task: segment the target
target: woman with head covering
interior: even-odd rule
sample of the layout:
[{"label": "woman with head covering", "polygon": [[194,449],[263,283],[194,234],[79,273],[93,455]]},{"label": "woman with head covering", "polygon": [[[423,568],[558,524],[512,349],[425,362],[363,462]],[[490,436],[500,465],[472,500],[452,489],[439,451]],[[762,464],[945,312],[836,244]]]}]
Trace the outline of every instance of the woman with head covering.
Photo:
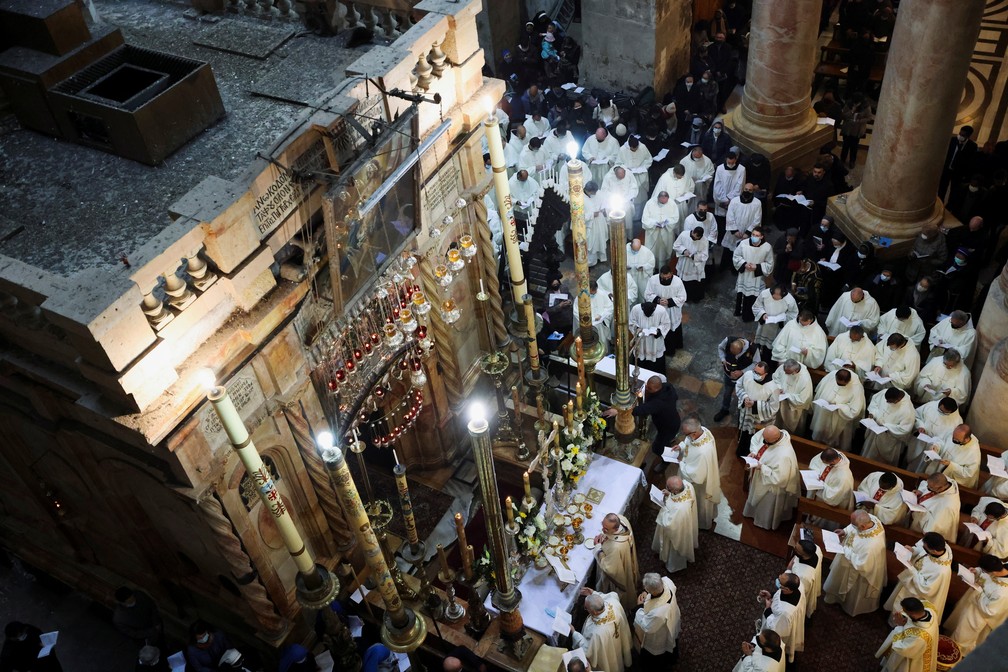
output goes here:
[{"label": "woman with head covering", "polygon": [[361,668],[362,672],[393,672],[398,669],[397,659],[388,648],[381,644],[374,644],[366,650]]}]

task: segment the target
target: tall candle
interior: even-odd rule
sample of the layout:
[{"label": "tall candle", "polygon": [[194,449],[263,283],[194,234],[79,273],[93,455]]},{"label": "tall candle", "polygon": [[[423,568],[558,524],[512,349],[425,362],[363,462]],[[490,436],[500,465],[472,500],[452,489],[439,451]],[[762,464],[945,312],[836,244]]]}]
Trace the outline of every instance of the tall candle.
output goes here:
[{"label": "tall candle", "polygon": [[579,336],[575,339],[576,353],[576,361],[578,373],[578,382],[584,385],[585,383],[585,368],[583,352],[583,342],[581,336]]},{"label": "tall candle", "polygon": [[505,500],[505,504],[507,517],[507,525],[510,527],[514,527],[514,519],[512,499],[511,496],[507,496]]},{"label": "tall candle", "polygon": [[463,567],[467,566],[466,553],[467,541],[465,532],[465,528],[461,513],[456,513],[454,517],[460,554],[462,561]]},{"label": "tall candle", "polygon": [[462,568],[466,579],[470,581],[473,577],[473,572],[474,552],[472,544],[465,547],[466,555],[466,561]]},{"label": "tall candle", "polygon": [[515,417],[519,418],[521,414],[521,403],[519,391],[517,386],[512,386],[511,390],[514,408]]},{"label": "tall candle", "polygon": [[579,381],[576,385],[576,395],[577,409],[578,413],[581,413],[583,409],[583,390],[582,386]]},{"label": "tall candle", "polygon": [[441,566],[441,570],[447,574],[449,570],[448,562],[446,553],[442,544],[437,544],[437,550],[439,559]]},{"label": "tall candle", "polygon": [[395,479],[407,535],[407,540],[412,547],[416,547],[419,541],[413,510],[406,477],[406,469],[404,465],[397,464],[394,469]]},{"label": "tall candle", "polygon": [[560,441],[559,423],[557,421],[553,421],[553,426],[554,442],[557,447],[559,447]]},{"label": "tall candle", "polygon": [[528,471],[523,473],[524,498],[527,500],[531,500],[530,481],[530,475]]},{"label": "tall candle", "polygon": [[569,400],[567,405],[568,409],[568,426],[573,429],[574,415],[574,400]]},{"label": "tall candle", "polygon": [[537,344],[537,340],[535,317],[531,296],[526,294],[524,297],[524,307],[527,326],[527,336],[529,340],[528,347],[529,360],[531,369],[538,373],[540,366],[540,362]]}]

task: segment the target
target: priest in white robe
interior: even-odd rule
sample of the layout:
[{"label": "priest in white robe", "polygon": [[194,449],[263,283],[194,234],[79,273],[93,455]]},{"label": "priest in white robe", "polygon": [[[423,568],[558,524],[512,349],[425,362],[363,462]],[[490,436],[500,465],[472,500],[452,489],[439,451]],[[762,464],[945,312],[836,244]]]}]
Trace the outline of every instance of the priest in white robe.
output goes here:
[{"label": "priest in white robe", "polygon": [[527,130],[524,126],[517,126],[512,132],[504,149],[505,157],[505,161],[511,175],[516,168],[520,157],[528,142],[529,138]]},{"label": "priest in white robe", "polygon": [[990,554],[1000,558],[1008,557],[1008,514],[1004,502],[992,497],[979,497],[978,503],[971,512],[969,522],[979,527],[986,537],[976,534],[966,528],[960,535],[959,540],[960,545],[973,548],[984,553]]},{"label": "priest in white robe", "polygon": [[905,526],[908,512],[907,506],[902,497],[903,489],[903,481],[892,472],[875,471],[869,474],[859,484],[856,492],[860,494],[857,505],[875,516],[885,525]]},{"label": "priest in white robe", "polygon": [[706,265],[709,254],[709,242],[706,237],[704,227],[696,226],[679,234],[673,244],[673,249],[677,259],[676,270],[686,289],[688,301],[692,303],[697,303],[704,299],[704,288],[703,284],[706,276]]},{"label": "priest in white robe", "polygon": [[630,309],[628,321],[631,335],[637,335],[635,354],[643,368],[659,372],[664,370],[665,342],[665,337],[671,329],[667,311],[658,305],[656,301],[646,301],[635,305]]},{"label": "priest in white robe", "polygon": [[653,193],[667,192],[671,201],[675,204],[679,215],[679,221],[683,222],[697,207],[696,186],[692,178],[686,175],[686,171],[682,164],[677,164],[662,175],[656,183]]},{"label": "priest in white robe", "polygon": [[835,337],[847,330],[856,323],[862,326],[867,334],[874,333],[878,325],[880,317],[880,310],[877,301],[866,291],[857,286],[852,289],[840,295],[830,310],[825,323],[829,335]]},{"label": "priest in white robe", "polygon": [[648,245],[656,258],[656,262],[661,266],[668,264],[672,256],[673,247],[679,228],[679,213],[677,208],[667,192],[659,192],[643,206],[642,225]]},{"label": "priest in white robe", "polygon": [[935,604],[937,614],[942,614],[947,597],[952,575],[952,552],[943,536],[935,532],[928,532],[911,549],[910,567],[903,570],[898,577],[899,583],[885,603],[885,610],[893,611],[903,598],[912,597]]},{"label": "priest in white robe", "polygon": [[860,380],[847,369],[841,369],[830,375],[825,376],[818,384],[813,403],[813,413],[810,427],[813,440],[846,450],[850,450],[853,434],[864,412],[865,406],[864,390]]},{"label": "priest in white robe", "polygon": [[958,484],[941,474],[932,474],[922,481],[914,492],[917,498],[917,503],[924,511],[912,511],[910,529],[920,532],[936,532],[946,539],[955,539],[959,524],[961,503]]},{"label": "priest in white robe", "polygon": [[652,549],[661,558],[670,574],[686,568],[687,564],[695,559],[694,549],[698,547],[698,524],[696,495],[693,486],[678,476],[671,476],[666,481],[666,488],[662,491],[663,501],[657,516]]},{"label": "priest in white robe", "polygon": [[943,442],[932,444],[930,449],[937,452],[940,459],[925,461],[924,473],[929,474],[941,472],[951,479],[955,480],[959,485],[968,488],[975,489],[978,483],[982,456],[979,441],[972,433],[970,427],[965,424],[959,424]]},{"label": "priest in white robe", "polygon": [[937,652],[941,612],[929,603],[924,603],[916,598],[907,598],[900,604],[900,613],[894,613],[889,621],[895,626],[874,656],[880,659],[882,672],[937,672]]},{"label": "priest in white robe", "polygon": [[755,466],[746,465],[751,478],[750,487],[743,512],[744,517],[752,517],[756,526],[766,529],[775,529],[784,521],[791,517],[800,495],[800,477],[797,459],[788,432],[780,430],[774,425],[768,425],[754,434],[751,440],[749,456],[755,461]]},{"label": "priest in white robe", "polygon": [[532,137],[526,146],[519,157],[518,164],[518,169],[528,171],[531,175],[535,175],[539,182],[543,179],[543,174],[554,166],[554,158],[548,153],[544,147],[542,138],[538,137]]},{"label": "priest in white robe", "polygon": [[968,590],[959,599],[954,610],[945,624],[945,629],[958,645],[964,658],[986,639],[990,632],[997,628],[1008,619],[1008,570],[1000,559],[992,555],[987,554],[980,557],[979,566],[971,571],[980,590]]},{"label": "priest in white robe", "polygon": [[[606,292],[599,291],[597,280],[593,280],[589,282],[590,294],[590,303],[592,311],[592,324],[597,330],[600,341],[605,344],[610,342],[612,320],[614,309],[612,300]],[[573,304],[573,320],[576,325],[579,319],[579,302],[575,300]]]},{"label": "priest in white robe", "polygon": [[604,518],[602,524],[602,532],[595,537],[596,551],[596,559],[598,566],[596,589],[605,592],[614,591],[618,593],[620,601],[624,608],[632,611],[636,604],[637,593],[636,589],[639,582],[639,567],[633,530],[627,518],[615,513],[609,513]]},{"label": "priest in white robe", "polygon": [[[891,378],[888,384],[904,390],[913,389],[913,385],[920,370],[920,357],[919,353],[906,337],[900,334],[891,334],[884,340],[880,340],[876,348],[876,361],[874,370],[877,375],[884,378]],[[877,382],[872,385],[878,386]]]},{"label": "priest in white robe", "polygon": [[908,306],[902,306],[892,309],[881,315],[877,331],[880,340],[893,333],[900,333],[914,343],[914,347],[919,348],[926,334],[926,329],[916,310]]},{"label": "priest in white robe", "polygon": [[592,669],[607,672],[623,672],[632,664],[633,646],[633,635],[618,593],[613,592],[601,593],[584,587],[581,594],[585,595],[584,608],[588,614],[579,637],[575,637],[575,643],[584,649]]},{"label": "priest in white robe", "polygon": [[670,325],[670,330],[665,337],[665,356],[674,356],[677,350],[683,347],[682,316],[682,307],[687,301],[687,295],[684,283],[674,273],[671,267],[667,265],[660,269],[659,273],[650,277],[644,288],[644,294],[645,300],[656,301],[661,309],[667,312]]},{"label": "priest in white robe", "polygon": [[598,184],[593,181],[589,181],[584,186],[584,214],[585,218],[588,259],[589,266],[593,266],[599,262],[607,262],[608,258],[609,238],[609,228],[606,215],[609,204],[605,202],[605,196],[599,192]]},{"label": "priest in white robe", "polygon": [[[759,291],[752,306],[751,311],[757,323],[755,342],[760,346],[762,357],[765,361],[771,359],[773,342],[779,334],[786,323],[796,319],[799,311],[796,301],[793,296],[784,285],[777,285],[771,288],[764,288]],[[736,250],[736,255],[739,249],[744,249],[742,244]]]},{"label": "priest in white robe", "polygon": [[531,177],[528,171],[520,168],[509,180],[509,189],[511,193],[513,204],[513,211],[517,219],[534,222],[534,214],[538,209],[537,201],[541,198],[543,191],[539,183]]},{"label": "priest in white robe", "polygon": [[926,461],[923,452],[935,444],[941,445],[963,421],[957,404],[951,397],[944,397],[936,401],[929,402],[917,407],[916,414],[916,426],[914,432],[916,436],[908,442],[907,461],[908,469],[920,473],[924,472]]},{"label": "priest in white robe", "polygon": [[945,351],[941,357],[937,357],[926,363],[918,375],[914,387],[914,393],[921,404],[938,400],[944,397],[951,397],[961,406],[969,402],[972,389],[972,378],[970,370],[962,363],[961,357],[957,350],[952,348]]},{"label": "priest in white robe", "polygon": [[614,203],[619,203],[625,209],[624,226],[626,238],[631,238],[633,231],[633,224],[639,213],[635,203],[638,192],[637,182],[624,166],[617,164],[607,172],[602,183],[601,190],[611,209]]},{"label": "priest in white robe", "polygon": [[619,150],[619,143],[603,128],[598,128],[595,133],[586,139],[581,149],[582,158],[587,163],[591,173],[591,179],[600,185],[616,160]]},{"label": "priest in white robe", "polygon": [[[801,582],[801,590],[805,600],[805,618],[810,618],[817,609],[822,590],[822,573],[823,557],[822,550],[812,541],[803,539],[796,542],[788,542],[796,553],[788,564],[788,571],[798,576]],[[795,529],[796,533],[801,529],[800,525],[796,525]]]},{"label": "priest in white robe", "polygon": [[638,185],[637,195],[635,199],[635,212],[640,213],[650,193],[649,170],[653,162],[653,158],[648,148],[635,137],[631,135],[623,146],[618,150],[615,163],[624,166]]},{"label": "priest in white robe", "polygon": [[865,335],[863,327],[856,325],[836,336],[826,352],[824,367],[826,371],[831,373],[843,368],[847,368],[858,376],[863,384],[866,372],[873,370],[876,357],[876,347]]},{"label": "priest in white robe", "polygon": [[544,147],[547,153],[552,160],[561,164],[578,155],[580,148],[569,129],[568,122],[562,119],[557,122],[557,126],[547,134],[544,143]]},{"label": "priest in white robe", "polygon": [[790,572],[783,572],[777,579],[780,586],[772,595],[769,591],[761,590],[759,596],[765,606],[763,617],[762,628],[768,628],[779,634],[786,649],[788,662],[793,662],[794,654],[804,650],[805,627],[804,618],[805,604],[800,588],[800,577]]},{"label": "priest in white robe", "polygon": [[946,350],[953,348],[958,351],[967,367],[972,367],[976,346],[977,333],[971,322],[968,314],[963,311],[956,310],[943,320],[939,321],[931,330],[929,337],[929,348],[928,361],[943,354]]},{"label": "priest in white robe", "polygon": [[811,459],[808,468],[816,473],[817,479],[825,484],[821,489],[810,491],[810,499],[821,501],[831,506],[847,509],[853,508],[853,501],[854,479],[851,470],[849,458],[840,451],[833,448],[827,448]]},{"label": "priest in white robe", "polygon": [[780,391],[780,405],[778,413],[778,423],[781,428],[791,433],[802,433],[809,410],[812,405],[814,391],[810,375],[807,368],[795,359],[787,358],[777,369],[772,376]]},{"label": "priest in white robe", "polygon": [[868,417],[886,429],[881,434],[866,428],[862,452],[864,457],[896,466],[900,464],[903,451],[909,441],[913,438],[911,434],[916,422],[916,413],[909,395],[901,389],[891,387],[873,396],[868,408]]},{"label": "priest in white robe", "polygon": [[549,120],[542,116],[540,112],[536,109],[532,114],[528,115],[522,125],[524,126],[530,139],[544,139],[549,133],[551,129]]},{"label": "priest in white robe", "polygon": [[785,323],[779,335],[775,338],[772,349],[772,357],[774,361],[780,363],[787,359],[792,358],[809,368],[814,369],[822,367],[827,349],[827,338],[823,329],[818,323],[813,313],[807,310],[800,312],[796,320]]},{"label": "priest in white robe", "polygon": [[634,238],[631,242],[626,244],[627,270],[634,279],[638,288],[638,296],[649,299],[646,289],[649,281],[656,271],[656,259],[651,250],[641,242],[640,238]]},{"label": "priest in white robe", "polygon": [[780,637],[774,630],[762,629],[752,641],[743,642],[741,646],[742,652],[742,657],[736,664],[731,672],[785,672],[785,652]]},{"label": "priest in white robe", "polygon": [[[641,663],[659,662],[662,657],[675,651],[677,639],[681,630],[681,614],[676,598],[676,586],[670,578],[661,576],[656,573],[649,573],[644,575],[642,582],[644,590],[638,598],[639,608],[634,617],[634,630],[641,649]],[[660,660],[648,661],[649,656]]]},{"label": "priest in white robe", "polygon": [[707,530],[712,528],[722,496],[720,481],[720,469],[715,438],[708,428],[702,426],[697,416],[687,416],[680,425],[684,439],[671,448],[680,463],[680,476],[693,486],[696,496],[699,529]]},{"label": "priest in white robe", "polygon": [[879,608],[881,591],[885,587],[887,578],[885,533],[883,525],[877,517],[857,509],[851,515],[851,523],[839,533],[844,549],[835,556],[828,575],[823,585],[823,598],[826,603],[840,604],[846,613],[852,616],[873,612]]},{"label": "priest in white robe", "polygon": [[[990,475],[984,482],[981,487],[981,491],[986,494],[993,496],[1003,501],[1008,501],[1008,478],[992,475]],[[1008,448],[1001,453],[1001,459],[1004,464],[1008,464]]]},{"label": "priest in white robe", "polygon": [[[741,315],[744,322],[755,321],[753,306],[758,296],[767,286],[767,280],[772,278],[774,263],[774,253],[771,245],[764,240],[764,234],[761,227],[755,226],[748,229],[749,238],[739,243],[735,248],[733,254],[733,264],[737,272],[735,289],[736,293],[735,315]],[[795,317],[797,314],[797,306],[795,305]]]},{"label": "priest in white robe", "polygon": [[[715,168],[712,191],[715,208],[715,215],[719,217],[726,217],[730,203],[740,195],[746,182],[746,168],[739,163],[737,155],[730,151],[724,162]],[[730,246],[725,245],[730,249],[734,250],[734,245]]]},{"label": "priest in white robe", "polygon": [[701,147],[697,144],[691,150],[688,156],[684,157],[680,163],[684,168],[685,176],[694,181],[694,192],[697,198],[697,203],[708,203],[712,183],[715,172],[715,167],[710,158],[705,156]]},{"label": "priest in white robe", "polygon": [[[609,295],[611,300],[615,302],[613,279],[611,269],[598,277],[598,282],[599,290],[605,292]],[[633,277],[627,272],[626,276],[627,280],[627,305],[633,307],[639,300],[637,284]]]}]

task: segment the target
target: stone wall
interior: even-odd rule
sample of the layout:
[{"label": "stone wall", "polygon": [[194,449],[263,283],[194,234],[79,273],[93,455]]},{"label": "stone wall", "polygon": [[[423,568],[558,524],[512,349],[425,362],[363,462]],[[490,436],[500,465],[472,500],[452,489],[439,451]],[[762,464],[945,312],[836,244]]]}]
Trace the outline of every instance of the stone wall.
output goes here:
[{"label": "stone wall", "polygon": [[477,15],[477,24],[480,43],[485,51],[485,58],[494,74],[500,76],[497,72],[497,65],[501,60],[501,56],[504,49],[515,50],[519,37],[522,33],[522,23],[521,4],[519,0],[485,0],[482,11]]}]

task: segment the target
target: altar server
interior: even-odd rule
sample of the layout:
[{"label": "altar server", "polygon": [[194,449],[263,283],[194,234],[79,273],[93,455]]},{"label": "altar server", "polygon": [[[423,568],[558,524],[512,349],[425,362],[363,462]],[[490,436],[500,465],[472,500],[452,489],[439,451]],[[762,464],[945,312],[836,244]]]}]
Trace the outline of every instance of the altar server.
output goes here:
[{"label": "altar server", "polygon": [[677,236],[673,244],[673,249],[677,259],[676,270],[686,289],[688,302],[695,303],[703,300],[705,292],[703,284],[706,276],[706,265],[709,253],[709,242],[706,237],[703,227],[697,226],[689,230],[685,230]]},{"label": "altar server", "polygon": [[[760,293],[767,288],[767,278],[772,278],[774,259],[772,246],[764,240],[763,229],[758,225],[746,229],[749,233],[748,240],[744,240],[735,247],[733,254],[733,265],[738,272],[735,289],[736,293],[735,316],[742,316],[743,321],[750,322],[756,319],[752,308]],[[794,312],[797,316],[797,305]]]}]

